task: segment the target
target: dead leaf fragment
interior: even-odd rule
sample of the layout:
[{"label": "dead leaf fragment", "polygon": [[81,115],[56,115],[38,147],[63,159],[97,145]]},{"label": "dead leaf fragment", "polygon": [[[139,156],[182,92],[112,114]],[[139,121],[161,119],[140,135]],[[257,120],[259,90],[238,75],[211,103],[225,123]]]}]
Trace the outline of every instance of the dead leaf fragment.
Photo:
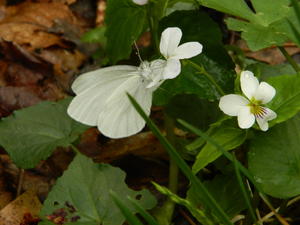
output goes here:
[{"label": "dead leaf fragment", "polygon": [[168,156],[165,151],[162,147],[159,142],[151,132],[143,132],[133,136],[127,138],[117,139],[113,139],[109,140],[105,143],[98,143],[96,139],[97,139],[97,130],[93,128],[84,134],[83,134],[81,142],[77,147],[85,154],[92,157],[97,162],[106,162],[104,163],[112,162],[126,156],[131,155],[142,157],[154,158],[159,159],[168,159]]},{"label": "dead leaf fragment", "polygon": [[62,47],[66,47],[61,37],[49,31],[50,28],[54,25],[56,20],[64,21],[67,23],[77,25],[77,19],[72,13],[68,6],[62,3],[49,2],[39,3],[34,3],[30,1],[26,2],[12,6],[6,8],[5,16],[0,22],[0,37],[4,40],[13,42],[18,44],[27,46],[31,50],[50,47],[51,46],[57,45]]},{"label": "dead leaf fragment", "polygon": [[3,191],[5,192],[0,192],[0,210],[10,203],[13,197],[11,192]]},{"label": "dead leaf fragment", "polygon": [[29,214],[34,218],[38,218],[38,215],[42,206],[34,191],[27,191],[10,203],[4,208],[0,211],[0,225],[20,225],[24,220],[24,216],[28,215]]},{"label": "dead leaf fragment", "polygon": [[[276,46],[268,48],[253,52],[249,49],[245,41],[243,40],[238,40],[236,44],[244,51],[246,56],[250,58],[273,65],[284,63],[286,59],[281,52]],[[293,55],[298,53],[300,52],[300,48],[299,48],[294,44],[290,43],[286,43],[284,46],[289,55]]]},{"label": "dead leaf fragment", "polygon": [[0,117],[6,116],[8,115],[14,110],[30,106],[36,104],[42,100],[38,97],[31,88],[27,87],[16,87],[8,86],[6,87],[0,87]]},{"label": "dead leaf fragment", "polygon": [[60,37],[53,34],[48,33],[42,30],[41,29],[38,25],[32,24],[20,23],[10,22],[12,23],[8,23],[0,24],[0,37],[6,41],[10,41],[21,45],[29,45],[33,49],[46,48],[54,45],[58,45],[63,47],[64,45],[61,40]]},{"label": "dead leaf fragment", "polygon": [[62,3],[56,2],[44,2],[34,3],[30,1],[25,1],[24,3],[18,4],[14,6],[7,7],[7,16],[3,19],[2,23],[15,22],[33,24],[39,24],[41,27],[48,28],[52,27],[55,19],[59,19],[69,21],[67,22],[76,24],[76,19],[70,10],[69,7]]}]

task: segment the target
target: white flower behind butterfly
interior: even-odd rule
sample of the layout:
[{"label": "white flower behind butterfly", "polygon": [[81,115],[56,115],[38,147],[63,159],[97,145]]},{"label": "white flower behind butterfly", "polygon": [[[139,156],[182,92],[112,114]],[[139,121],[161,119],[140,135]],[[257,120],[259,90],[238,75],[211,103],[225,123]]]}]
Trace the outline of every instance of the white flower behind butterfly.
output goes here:
[{"label": "white flower behind butterfly", "polygon": [[231,94],[221,97],[219,104],[220,109],[226,114],[230,116],[237,116],[238,122],[239,127],[243,129],[249,128],[254,124],[256,119],[259,126],[262,131],[267,131],[269,127],[267,122],[274,119],[278,116],[275,112],[268,108],[261,105],[271,102],[277,91],[272,86],[265,82],[259,83],[258,79],[255,77],[251,71],[242,71],[240,79],[241,88],[243,93],[247,98],[241,95]]},{"label": "white flower behind butterfly", "polygon": [[134,3],[140,5],[144,5],[148,3],[148,0],[133,0]]},{"label": "white flower behind butterfly", "polygon": [[[201,53],[203,47],[197,42],[190,43],[198,43],[197,46],[201,46],[196,52],[193,45],[182,44],[186,45],[183,52],[177,51],[181,35],[176,37],[175,43],[172,36],[164,36],[171,33],[174,28],[167,28],[162,34],[160,47],[167,60],[158,59],[150,62],[143,61],[139,67],[124,65],[118,65],[100,69],[86,73],[78,77],[72,85],[72,89],[76,95],[68,107],[68,114],[74,119],[84,124],[92,126],[97,126],[100,132],[106,136],[112,138],[118,138],[127,137],[137,133],[145,127],[145,122],[132,105],[127,97],[126,93],[132,95],[141,106],[148,116],[150,113],[152,102],[152,94],[162,83],[166,79],[170,79],[176,77],[180,72],[180,68],[173,69],[174,64],[180,64],[179,59],[185,58],[189,58]],[[169,57],[168,53],[176,52],[176,59],[179,63],[169,63],[173,56]],[[176,30],[181,32],[180,28],[176,28]],[[168,49],[167,54],[164,50]],[[188,54],[189,50],[192,54]]]},{"label": "white flower behind butterfly", "polygon": [[202,45],[198,42],[189,42],[179,45],[182,35],[182,31],[177,27],[171,27],[166,29],[162,32],[160,44],[160,50],[161,54],[165,57],[167,61],[166,65],[164,69],[164,79],[171,79],[175,77],[181,73],[181,68],[180,59],[185,59],[193,57],[197,55],[202,52]]}]

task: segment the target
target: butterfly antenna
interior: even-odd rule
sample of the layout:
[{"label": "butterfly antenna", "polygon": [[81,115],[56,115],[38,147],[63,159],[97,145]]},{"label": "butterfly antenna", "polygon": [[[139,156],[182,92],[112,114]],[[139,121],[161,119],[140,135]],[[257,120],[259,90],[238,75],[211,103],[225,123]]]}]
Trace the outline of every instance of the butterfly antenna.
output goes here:
[{"label": "butterfly antenna", "polygon": [[171,97],[172,93],[165,89],[166,88],[158,87],[158,89],[163,91],[169,95],[170,95]]},{"label": "butterfly antenna", "polygon": [[143,61],[140,54],[139,49],[137,45],[136,41],[134,41],[134,45],[137,51],[136,52],[137,55],[141,63],[143,62]]}]

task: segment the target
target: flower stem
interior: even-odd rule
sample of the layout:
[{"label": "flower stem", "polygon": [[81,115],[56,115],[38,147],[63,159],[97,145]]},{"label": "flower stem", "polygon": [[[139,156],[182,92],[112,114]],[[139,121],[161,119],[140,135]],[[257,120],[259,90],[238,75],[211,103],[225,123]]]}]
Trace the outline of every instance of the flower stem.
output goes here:
[{"label": "flower stem", "polygon": [[[177,165],[174,160],[170,159],[169,166],[169,184],[168,186],[170,190],[171,191],[175,194],[177,193],[178,187],[178,174],[179,170]],[[174,129],[175,127],[174,120],[167,115],[165,113],[165,127],[167,135],[167,139],[174,145],[175,145],[175,138]]]},{"label": "flower stem", "polygon": [[164,4],[162,8],[161,17],[161,18],[165,15],[166,11],[169,1],[170,0],[164,0],[166,1],[162,4]]},{"label": "flower stem", "polygon": [[296,61],[293,59],[285,49],[283,46],[278,46],[278,48],[285,57],[286,59],[297,73],[300,72],[300,68]]},{"label": "flower stem", "polygon": [[223,96],[224,94],[225,96],[225,92],[223,90],[218,84],[215,80],[212,75],[207,72],[204,67],[197,64],[190,60],[186,59],[185,61],[188,63],[196,69],[202,74],[206,76],[206,77],[215,87],[219,93],[219,94]]},{"label": "flower stem", "polygon": [[154,43],[154,48],[156,52],[160,52],[158,50],[159,42],[158,44],[157,30],[157,26],[156,22],[153,17],[151,11],[151,4],[148,4],[147,9],[147,16],[150,30],[152,41],[153,45]]},{"label": "flower stem", "polygon": [[75,145],[71,144],[70,146],[72,149],[76,154],[81,152],[79,150]]},{"label": "flower stem", "polygon": [[[175,207],[175,204],[169,197],[164,203],[163,205],[155,215],[157,220],[160,225],[170,225],[171,223]],[[177,193],[178,187],[178,177],[179,169],[176,163],[173,159],[170,159],[169,164],[169,182],[168,186],[169,190],[175,194]],[[166,136],[169,141],[170,141],[173,145],[175,141],[174,128],[175,127],[174,120],[164,113],[165,123],[165,127],[167,135]]]}]

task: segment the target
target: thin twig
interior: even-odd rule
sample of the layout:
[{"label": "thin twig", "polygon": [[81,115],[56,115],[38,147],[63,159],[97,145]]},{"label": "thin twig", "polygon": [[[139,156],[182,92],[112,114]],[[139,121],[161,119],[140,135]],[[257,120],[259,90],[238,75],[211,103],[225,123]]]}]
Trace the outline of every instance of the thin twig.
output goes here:
[{"label": "thin twig", "polygon": [[266,196],[263,196],[260,192],[260,196],[265,203],[274,214],[275,216],[282,225],[289,225],[289,223],[279,214],[278,214],[276,210],[265,197]]},{"label": "thin twig", "polygon": [[[271,212],[267,214],[262,218],[261,217],[261,222],[265,222],[266,221],[275,215],[275,214],[272,210]],[[294,198],[289,201],[288,200],[287,207],[288,207],[293,204],[300,200],[300,196],[298,196]],[[279,207],[274,210],[277,212],[278,212],[280,208]]]},{"label": "thin twig", "polygon": [[190,60],[186,59],[187,60],[184,60],[192,66],[200,72],[198,73],[200,73],[206,76],[209,81],[215,86],[220,95],[225,95],[225,92],[223,90],[218,84],[215,80],[213,76],[206,71],[203,67],[197,64]]},{"label": "thin twig", "polygon": [[17,195],[18,197],[21,193],[24,180],[24,176],[25,170],[23,169],[19,169],[18,185],[17,188]]},{"label": "thin twig", "polygon": [[179,213],[185,218],[190,225],[196,225],[196,224],[192,219],[192,218],[185,213],[182,209],[179,209]]}]

